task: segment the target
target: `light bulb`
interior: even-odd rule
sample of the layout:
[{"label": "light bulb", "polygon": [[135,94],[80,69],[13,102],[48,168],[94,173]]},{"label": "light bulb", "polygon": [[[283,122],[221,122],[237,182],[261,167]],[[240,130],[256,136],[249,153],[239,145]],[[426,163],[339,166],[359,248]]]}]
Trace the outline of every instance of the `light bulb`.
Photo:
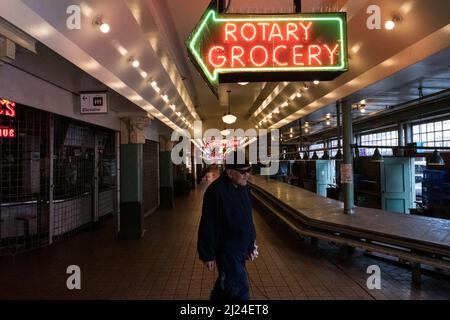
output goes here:
[{"label": "light bulb", "polygon": [[101,23],[100,28],[100,30],[101,32],[106,34],[107,33],[110,31],[110,26],[106,23]]},{"label": "light bulb", "polygon": [[138,68],[140,66],[140,62],[139,61],[132,58],[130,60],[132,64],[132,65],[134,68]]},{"label": "light bulb", "polygon": [[312,82],[316,85],[317,85],[321,82],[319,80],[315,80]]},{"label": "light bulb", "polygon": [[385,23],[385,27],[387,30],[391,30],[395,28],[395,22],[391,20],[389,20]]},{"label": "light bulb", "polygon": [[301,92],[298,92],[296,95],[297,98],[301,98],[302,96]]}]

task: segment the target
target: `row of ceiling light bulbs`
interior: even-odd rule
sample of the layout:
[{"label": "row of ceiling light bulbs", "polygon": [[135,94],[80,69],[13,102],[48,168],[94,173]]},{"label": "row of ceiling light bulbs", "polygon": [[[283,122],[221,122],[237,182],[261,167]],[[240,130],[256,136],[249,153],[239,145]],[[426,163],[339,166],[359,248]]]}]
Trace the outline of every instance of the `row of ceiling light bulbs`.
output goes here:
[{"label": "row of ceiling light bulbs", "polygon": [[[283,109],[289,105],[289,101],[286,101],[278,107],[276,108],[270,113],[254,127],[257,128],[257,129],[262,126],[263,123],[267,123],[269,120],[273,118],[273,113],[275,114],[279,114],[281,109]],[[299,90],[290,97],[291,102],[292,101],[296,98],[301,98],[302,96],[302,90]],[[309,87],[306,83],[305,84],[304,82],[303,90],[308,91]],[[316,85],[317,85],[321,82],[319,80],[315,80],[312,82]]]},{"label": "row of ceiling light bulbs", "polygon": [[[148,80],[148,82],[154,90],[155,92],[159,94],[161,98],[165,103],[169,105],[170,109],[175,112],[175,113],[191,130],[193,127],[186,118],[182,116],[181,112],[176,112],[176,106],[173,104],[171,104],[167,94],[161,93],[161,89],[158,87],[158,83],[156,81]],[[101,17],[97,17],[97,18],[94,22],[98,27],[101,32],[107,34],[110,30],[110,25],[102,21]],[[140,64],[139,60],[138,60],[133,57],[129,57],[128,62],[135,68],[139,68]],[[144,79],[148,76],[147,72],[143,71],[141,75]]]}]

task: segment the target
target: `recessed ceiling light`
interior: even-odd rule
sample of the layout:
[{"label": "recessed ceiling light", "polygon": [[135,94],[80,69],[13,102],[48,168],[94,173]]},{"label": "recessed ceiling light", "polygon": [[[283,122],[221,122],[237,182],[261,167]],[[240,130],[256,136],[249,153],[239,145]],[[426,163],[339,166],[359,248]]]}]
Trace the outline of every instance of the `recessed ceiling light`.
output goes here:
[{"label": "recessed ceiling light", "polygon": [[250,82],[238,82],[239,85],[244,86],[248,84]]},{"label": "recessed ceiling light", "polygon": [[100,26],[100,28],[101,32],[106,34],[107,33],[110,31],[110,26],[106,23],[102,23]]},{"label": "recessed ceiling light", "polygon": [[389,30],[393,30],[395,27],[395,22],[391,20],[387,20],[389,21],[386,21],[385,25],[385,29]]},{"label": "recessed ceiling light", "polygon": [[129,60],[134,68],[138,68],[140,66],[140,62],[137,60],[133,58],[129,58],[131,59]]}]

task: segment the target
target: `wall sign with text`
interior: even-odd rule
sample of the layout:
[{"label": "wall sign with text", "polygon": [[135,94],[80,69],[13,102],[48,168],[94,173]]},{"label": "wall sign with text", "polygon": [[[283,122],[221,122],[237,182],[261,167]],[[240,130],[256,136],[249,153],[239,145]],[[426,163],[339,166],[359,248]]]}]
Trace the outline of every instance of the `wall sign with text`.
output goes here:
[{"label": "wall sign with text", "polygon": [[346,32],[346,13],[324,13],[269,15],[242,15],[220,14],[210,7],[205,13],[201,20],[194,30],[187,42],[188,50],[194,63],[212,87],[220,83],[248,81],[252,82],[271,81],[289,81],[332,80],[342,73],[348,71],[347,41]]},{"label": "wall sign with text", "polygon": [[[0,98],[0,124],[3,119],[11,118],[15,118],[16,116],[16,106],[15,102],[6,99]],[[15,138],[16,136],[16,129],[9,126],[4,126],[0,125],[0,138]]]},{"label": "wall sign with text", "polygon": [[108,100],[107,93],[102,92],[100,93],[80,93],[81,106],[80,113],[82,114],[86,114],[107,113],[108,111]]}]

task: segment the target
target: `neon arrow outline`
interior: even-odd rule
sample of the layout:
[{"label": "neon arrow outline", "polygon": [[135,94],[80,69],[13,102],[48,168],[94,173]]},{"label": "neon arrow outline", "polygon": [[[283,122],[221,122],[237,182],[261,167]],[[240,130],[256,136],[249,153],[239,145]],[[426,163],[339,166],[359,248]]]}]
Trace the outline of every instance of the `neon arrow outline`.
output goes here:
[{"label": "neon arrow outline", "polygon": [[[277,72],[284,71],[288,72],[299,71],[345,71],[347,67],[345,60],[345,40],[343,19],[340,17],[297,17],[293,16],[277,17],[257,17],[257,16],[245,18],[218,18],[215,9],[209,9],[201,22],[194,32],[193,36],[188,39],[188,46],[191,53],[200,67],[211,83],[217,84],[219,73],[257,72]],[[200,37],[210,18],[210,16],[215,23],[228,22],[233,22],[274,21],[332,21],[334,20],[339,22],[340,34],[340,38],[338,41],[341,45],[340,55],[341,61],[340,66],[328,67],[284,67],[270,68],[266,67],[260,68],[256,67],[248,68],[215,68],[213,73],[210,72],[195,47]],[[321,15],[332,15],[327,13]]]}]

